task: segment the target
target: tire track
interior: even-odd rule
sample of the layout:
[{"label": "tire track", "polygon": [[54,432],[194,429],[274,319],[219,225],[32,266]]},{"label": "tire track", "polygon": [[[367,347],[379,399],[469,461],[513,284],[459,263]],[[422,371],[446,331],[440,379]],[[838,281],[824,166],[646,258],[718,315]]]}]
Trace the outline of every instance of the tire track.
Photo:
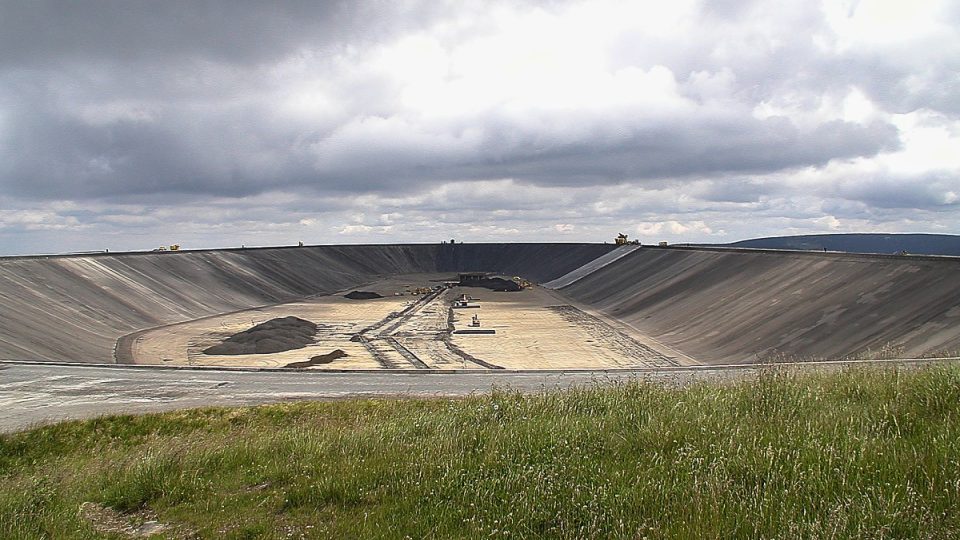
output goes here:
[{"label": "tire track", "polygon": [[566,321],[582,328],[590,334],[624,356],[635,360],[640,367],[674,367],[680,365],[675,359],[665,355],[638,341],[622,331],[612,326],[606,322],[571,305],[546,306],[545,308],[558,314]]}]

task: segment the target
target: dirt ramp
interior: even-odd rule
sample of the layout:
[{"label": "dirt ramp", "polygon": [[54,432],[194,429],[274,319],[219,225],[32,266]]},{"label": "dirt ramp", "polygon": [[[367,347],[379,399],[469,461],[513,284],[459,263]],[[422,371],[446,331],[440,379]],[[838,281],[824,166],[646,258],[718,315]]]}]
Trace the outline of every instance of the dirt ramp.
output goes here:
[{"label": "dirt ramp", "polygon": [[566,294],[623,320],[663,342],[706,363],[747,362],[779,355],[803,358],[835,358],[888,348],[907,357],[960,348],[960,259],[786,253],[643,248],[561,289]]}]

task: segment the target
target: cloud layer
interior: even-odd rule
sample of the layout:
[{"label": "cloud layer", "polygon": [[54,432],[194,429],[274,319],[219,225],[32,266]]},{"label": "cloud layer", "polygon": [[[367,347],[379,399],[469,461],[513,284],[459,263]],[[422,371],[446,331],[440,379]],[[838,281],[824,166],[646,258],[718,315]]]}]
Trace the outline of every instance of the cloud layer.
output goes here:
[{"label": "cloud layer", "polygon": [[167,239],[192,247],[283,242],[424,241],[457,235],[469,240],[604,239],[621,230],[650,240],[727,241],[746,237],[832,230],[957,232],[960,178],[960,9],[949,2],[765,2],[718,0],[663,2],[285,2],[280,6],[251,2],[4,2],[0,19],[0,253],[147,247]]}]

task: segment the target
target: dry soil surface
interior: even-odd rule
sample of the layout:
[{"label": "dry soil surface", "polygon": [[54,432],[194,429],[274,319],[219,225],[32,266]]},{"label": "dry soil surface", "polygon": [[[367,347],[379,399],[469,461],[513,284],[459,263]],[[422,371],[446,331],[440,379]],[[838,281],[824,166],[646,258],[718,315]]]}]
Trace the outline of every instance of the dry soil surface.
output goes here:
[{"label": "dry soil surface", "polygon": [[[570,369],[645,368],[695,364],[695,360],[671,349],[628,326],[578,304],[556,292],[537,286],[518,292],[497,292],[482,288],[462,287],[446,288],[427,295],[411,295],[408,291],[418,287],[435,287],[454,276],[446,274],[416,274],[390,278],[366,285],[364,289],[378,292],[383,298],[354,301],[337,294],[160,327],[138,334],[130,340],[130,362],[139,364],[282,367],[341,349],[347,355],[309,369]],[[228,337],[270,319],[294,316],[318,324],[315,341],[303,348],[271,354],[210,355],[202,351]],[[474,314],[480,318],[482,328],[496,331],[493,335],[454,334],[455,330],[468,328]],[[463,293],[473,297],[480,308],[455,309],[452,302]]]}]

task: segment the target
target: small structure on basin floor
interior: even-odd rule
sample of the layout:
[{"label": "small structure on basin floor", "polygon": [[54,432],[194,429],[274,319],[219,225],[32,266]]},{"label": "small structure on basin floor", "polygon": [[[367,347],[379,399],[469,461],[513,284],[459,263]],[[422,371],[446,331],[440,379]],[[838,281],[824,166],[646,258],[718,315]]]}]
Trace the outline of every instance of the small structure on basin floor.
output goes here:
[{"label": "small structure on basin floor", "polygon": [[460,285],[471,285],[480,283],[487,279],[491,274],[484,272],[463,272],[458,275]]},{"label": "small structure on basin floor", "polygon": [[465,294],[461,294],[459,298],[455,300],[452,306],[453,309],[480,308],[480,303],[473,301],[474,299]]},{"label": "small structure on basin floor", "polygon": [[495,334],[497,330],[489,329],[484,329],[480,328],[481,324],[478,314],[474,314],[468,329],[456,330],[452,333],[457,334]]}]

